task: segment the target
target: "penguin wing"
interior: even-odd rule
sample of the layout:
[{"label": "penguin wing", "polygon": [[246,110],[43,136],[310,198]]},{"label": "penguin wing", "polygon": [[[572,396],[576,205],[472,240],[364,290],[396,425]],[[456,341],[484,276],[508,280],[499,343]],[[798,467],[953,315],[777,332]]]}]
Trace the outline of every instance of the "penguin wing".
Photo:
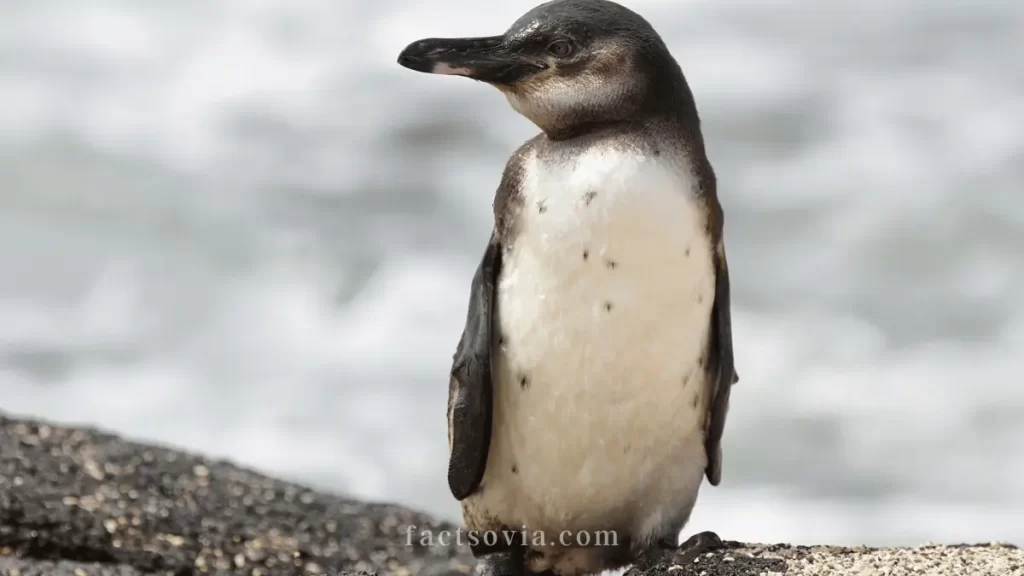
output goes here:
[{"label": "penguin wing", "polygon": [[716,201],[713,208],[712,231],[715,247],[713,258],[716,282],[715,297],[710,320],[711,326],[709,344],[707,385],[711,400],[708,405],[706,419],[707,425],[705,441],[705,449],[708,461],[705,475],[712,486],[720,484],[722,471],[722,453],[721,444],[729,403],[731,388],[739,379],[735,367],[731,324],[730,281],[722,231],[722,212]]},{"label": "penguin wing", "polygon": [[454,357],[450,375],[448,406],[448,419],[450,454],[448,472],[449,487],[454,497],[461,501],[477,490],[485,470],[491,437],[493,389],[491,367],[492,316],[494,309],[496,280],[500,269],[501,249],[495,233],[491,239],[473,277],[465,326]]}]

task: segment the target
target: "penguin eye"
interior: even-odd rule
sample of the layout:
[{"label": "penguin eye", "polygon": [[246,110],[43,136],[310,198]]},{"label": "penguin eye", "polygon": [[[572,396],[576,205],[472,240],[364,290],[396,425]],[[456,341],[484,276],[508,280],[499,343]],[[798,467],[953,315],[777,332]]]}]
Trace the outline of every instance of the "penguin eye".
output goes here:
[{"label": "penguin eye", "polygon": [[573,50],[573,45],[569,40],[563,39],[552,42],[547,49],[549,53],[557,57],[562,58],[569,56]]}]

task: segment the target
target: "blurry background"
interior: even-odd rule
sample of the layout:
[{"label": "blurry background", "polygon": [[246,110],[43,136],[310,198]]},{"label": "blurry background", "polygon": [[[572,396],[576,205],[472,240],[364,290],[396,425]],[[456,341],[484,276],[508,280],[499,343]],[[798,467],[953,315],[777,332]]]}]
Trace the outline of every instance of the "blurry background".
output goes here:
[{"label": "blurry background", "polygon": [[[447,370],[462,325],[471,275],[489,233],[492,196],[506,157],[536,130],[492,88],[460,78],[419,75],[394,64],[401,47],[423,36],[499,34],[533,1],[175,0],[2,0],[0,23],[0,411],[106,428],[221,456],[292,479],[367,498],[393,500],[455,518],[458,509],[445,487]],[[677,56],[696,94],[726,213],[740,382],[726,432],[724,485],[704,490],[688,532],[709,528],[738,540],[892,544],[943,541],[1024,540],[1024,116],[1024,3],[1008,0],[930,2],[626,1],[655,24]]]}]

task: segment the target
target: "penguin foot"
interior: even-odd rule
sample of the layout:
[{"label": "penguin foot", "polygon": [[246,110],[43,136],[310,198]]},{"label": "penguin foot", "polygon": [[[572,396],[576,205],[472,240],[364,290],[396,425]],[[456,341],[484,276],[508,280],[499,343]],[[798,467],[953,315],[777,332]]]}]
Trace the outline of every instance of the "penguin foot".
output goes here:
[{"label": "penguin foot", "polygon": [[693,535],[679,546],[675,555],[674,560],[676,564],[683,565],[692,564],[694,560],[703,554],[722,548],[724,545],[721,539],[716,533],[709,531],[705,531]]},{"label": "penguin foot", "polygon": [[496,552],[492,553],[480,558],[476,566],[475,571],[476,576],[526,576],[526,570],[523,555],[520,550],[510,550],[512,551]]}]

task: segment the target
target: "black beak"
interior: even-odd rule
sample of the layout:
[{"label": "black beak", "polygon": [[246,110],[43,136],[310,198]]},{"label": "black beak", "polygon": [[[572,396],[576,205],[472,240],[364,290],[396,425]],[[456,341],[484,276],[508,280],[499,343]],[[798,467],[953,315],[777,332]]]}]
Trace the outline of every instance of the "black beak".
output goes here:
[{"label": "black beak", "polygon": [[506,47],[502,36],[491,37],[446,39],[425,39],[412,43],[402,51],[398,58],[398,63],[405,67],[419,72],[465,76],[477,80],[494,84],[509,85],[526,76],[546,68],[545,63],[522,57]]}]

